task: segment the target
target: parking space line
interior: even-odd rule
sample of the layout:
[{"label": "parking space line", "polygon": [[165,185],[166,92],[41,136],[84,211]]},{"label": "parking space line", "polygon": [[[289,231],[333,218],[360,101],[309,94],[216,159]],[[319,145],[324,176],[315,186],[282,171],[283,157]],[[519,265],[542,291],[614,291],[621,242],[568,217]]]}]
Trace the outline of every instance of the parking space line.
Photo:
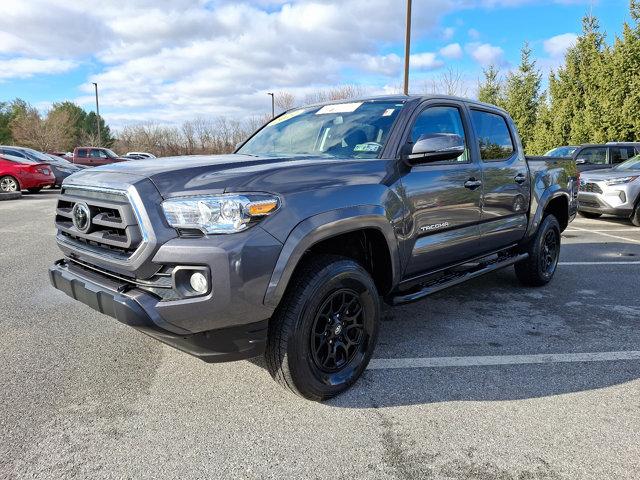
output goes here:
[{"label": "parking space line", "polygon": [[[640,234],[640,229],[638,228],[619,228],[617,229],[594,229],[592,230],[590,229],[587,231],[592,232],[621,232],[636,233]],[[570,227],[572,228],[568,228],[564,231],[569,232],[577,232],[581,230],[578,230],[574,229],[574,227]]]},{"label": "parking space line", "polygon": [[577,261],[575,262],[559,262],[558,265],[565,266],[579,266],[600,265],[640,265],[640,261],[595,261],[591,262],[587,261]]},{"label": "parking space line", "polygon": [[640,244],[640,240],[635,239],[631,239],[606,233],[593,230],[585,229],[573,226],[572,228],[579,231],[598,234],[598,235],[605,236],[612,238],[629,242],[636,243]]},{"label": "parking space line", "polygon": [[427,368],[460,367],[512,365],[594,362],[640,360],[640,351],[616,351],[612,352],[573,353],[563,354],[543,354],[521,355],[486,356],[403,358],[373,358],[369,364],[368,369],[373,370],[396,369]]}]

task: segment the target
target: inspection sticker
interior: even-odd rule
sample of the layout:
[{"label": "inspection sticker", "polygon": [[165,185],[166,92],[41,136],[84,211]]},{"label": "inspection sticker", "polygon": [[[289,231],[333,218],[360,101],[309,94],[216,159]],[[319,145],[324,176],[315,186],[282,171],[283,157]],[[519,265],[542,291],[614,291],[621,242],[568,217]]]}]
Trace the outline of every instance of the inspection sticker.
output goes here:
[{"label": "inspection sticker", "polygon": [[316,115],[324,114],[341,113],[351,113],[358,109],[362,104],[364,102],[359,102],[355,103],[346,103],[342,104],[326,105],[316,112]]},{"label": "inspection sticker", "polygon": [[396,109],[386,109],[382,116],[385,117],[391,116],[395,110]]}]

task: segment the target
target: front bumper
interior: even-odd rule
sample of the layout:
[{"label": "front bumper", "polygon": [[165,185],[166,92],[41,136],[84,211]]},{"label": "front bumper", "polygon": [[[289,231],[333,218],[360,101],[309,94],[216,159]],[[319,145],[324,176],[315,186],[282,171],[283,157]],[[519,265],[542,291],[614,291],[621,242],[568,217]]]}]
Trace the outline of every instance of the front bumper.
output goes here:
[{"label": "front bumper", "polygon": [[593,213],[608,214],[621,217],[628,217],[632,214],[637,194],[634,190],[632,185],[627,184],[608,186],[603,182],[592,182],[600,188],[601,192],[592,192],[580,191],[578,195],[578,210],[584,212]]},{"label": "front bumper", "polygon": [[154,308],[158,300],[150,294],[127,284],[77,267],[65,260],[59,260],[49,270],[50,281],[54,287],[99,312],[112,317],[124,324],[132,327],[164,343],[208,362],[220,362],[240,360],[259,356],[264,352],[267,332],[267,320],[229,327],[193,333],[184,331],[180,334],[162,327],[169,327]]}]

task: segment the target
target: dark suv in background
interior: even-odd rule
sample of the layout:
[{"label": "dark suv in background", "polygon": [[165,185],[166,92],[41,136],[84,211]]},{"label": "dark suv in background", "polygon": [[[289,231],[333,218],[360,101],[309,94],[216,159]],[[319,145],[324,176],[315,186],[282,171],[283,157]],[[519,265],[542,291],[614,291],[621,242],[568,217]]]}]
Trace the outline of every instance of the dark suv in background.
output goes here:
[{"label": "dark suv in background", "polygon": [[572,155],[578,166],[579,171],[606,169],[616,165],[622,163],[640,153],[640,143],[626,142],[614,142],[605,144],[588,144],[582,145],[576,148]]}]

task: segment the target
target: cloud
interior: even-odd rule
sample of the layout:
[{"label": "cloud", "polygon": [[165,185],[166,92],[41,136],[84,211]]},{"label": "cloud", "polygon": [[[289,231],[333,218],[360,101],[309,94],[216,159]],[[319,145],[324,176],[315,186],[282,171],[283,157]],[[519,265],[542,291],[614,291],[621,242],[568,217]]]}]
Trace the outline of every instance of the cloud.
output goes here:
[{"label": "cloud", "polygon": [[576,43],[578,36],[574,33],[566,33],[557,35],[548,39],[543,42],[544,50],[552,57],[556,58],[563,57],[566,51]]},{"label": "cloud", "polygon": [[415,69],[422,70],[429,70],[436,69],[441,67],[445,64],[442,60],[438,59],[436,53],[430,52],[420,53],[410,55],[410,66]]},{"label": "cloud", "polygon": [[472,39],[475,40],[479,39],[481,35],[479,31],[474,28],[470,28],[467,32],[468,36]]},{"label": "cloud", "polygon": [[470,56],[478,63],[484,67],[491,65],[500,65],[504,64],[504,52],[502,48],[488,43],[471,43],[466,45],[465,49]]},{"label": "cloud", "polygon": [[461,46],[457,43],[453,43],[441,48],[439,52],[443,57],[453,59],[460,59],[463,55],[463,51]]},{"label": "cloud", "polygon": [[5,80],[15,78],[27,78],[36,75],[47,75],[63,73],[73,69],[78,65],[74,62],[69,60],[53,59],[12,58],[14,59],[0,60],[0,80]]}]

